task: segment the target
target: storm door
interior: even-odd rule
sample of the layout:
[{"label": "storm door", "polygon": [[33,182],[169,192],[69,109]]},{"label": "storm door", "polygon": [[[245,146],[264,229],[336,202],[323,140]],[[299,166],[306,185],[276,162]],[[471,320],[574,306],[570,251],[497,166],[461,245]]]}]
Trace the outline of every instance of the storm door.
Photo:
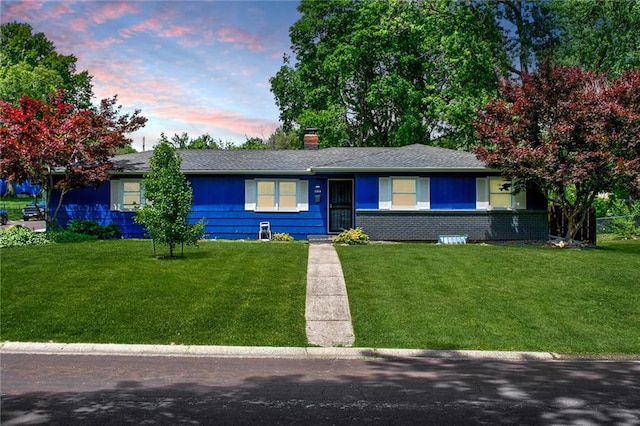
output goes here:
[{"label": "storm door", "polygon": [[353,227],[353,180],[329,180],[329,232],[332,233],[340,232],[345,229],[349,229]]}]

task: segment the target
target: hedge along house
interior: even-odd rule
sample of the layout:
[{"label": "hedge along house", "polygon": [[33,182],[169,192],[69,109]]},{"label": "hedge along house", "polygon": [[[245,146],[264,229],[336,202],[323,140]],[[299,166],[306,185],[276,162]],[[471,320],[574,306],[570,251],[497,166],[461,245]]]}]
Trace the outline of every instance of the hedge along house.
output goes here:
[{"label": "hedge along house", "polygon": [[[181,150],[182,168],[193,189],[194,194],[191,218],[194,222],[204,217],[206,239],[258,239],[260,222],[270,222],[271,231],[289,233],[296,239],[306,239],[310,235],[338,234],[341,230],[360,226],[373,240],[425,241],[436,240],[443,234],[468,235],[469,240],[546,240],[549,232],[546,199],[532,188],[515,195],[501,189],[504,182],[497,171],[486,168],[474,154],[417,144],[390,148],[318,148],[317,134],[306,134],[304,150]],[[102,224],[117,222],[126,237],[144,238],[144,228],[133,221],[135,207],[145,202],[141,179],[149,167],[150,151],[119,156],[113,160],[116,167],[111,180],[98,187],[71,191],[66,195],[58,219],[62,226],[77,218],[94,220]]]}]

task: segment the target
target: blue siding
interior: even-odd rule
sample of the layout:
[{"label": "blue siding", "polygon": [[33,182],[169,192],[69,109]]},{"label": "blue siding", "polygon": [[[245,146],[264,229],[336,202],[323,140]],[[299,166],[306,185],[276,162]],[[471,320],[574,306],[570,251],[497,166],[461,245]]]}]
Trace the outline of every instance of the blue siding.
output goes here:
[{"label": "blue siding", "polygon": [[[289,232],[296,240],[306,239],[308,235],[326,234],[328,221],[327,180],[333,178],[354,178],[354,210],[378,210],[379,189],[378,180],[380,176],[395,176],[399,173],[358,173],[353,175],[342,174],[338,175],[328,174],[302,177],[290,176],[285,178],[297,178],[309,181],[309,210],[302,212],[257,212],[245,210],[245,180],[250,179],[275,177],[257,175],[245,176],[187,175],[193,189],[194,197],[190,219],[193,223],[203,218],[205,222],[205,237],[211,239],[258,239],[259,222],[270,221],[272,232]],[[133,222],[134,212],[119,212],[110,210],[110,183],[106,182],[99,187],[74,190],[65,196],[65,202],[58,215],[59,224],[65,226],[74,218],[90,219],[102,224],[117,223],[126,238],[145,238],[144,227]],[[476,176],[463,175],[423,174],[418,177],[430,177],[430,203],[432,210],[474,210],[476,203]],[[532,191],[528,193],[528,210],[543,205],[545,201],[541,195]],[[51,206],[58,204],[55,195]],[[382,212],[391,216],[394,212]]]},{"label": "blue siding", "polygon": [[475,209],[476,205],[476,177],[447,177],[435,176],[430,178],[430,203],[431,209],[448,210],[471,209]]},{"label": "blue siding", "polygon": [[[189,176],[194,193],[193,208],[190,218],[194,220],[205,219],[205,233],[207,238],[214,239],[257,239],[260,221],[270,221],[272,232],[285,232],[290,234],[296,239],[306,239],[309,234],[326,234],[326,180],[313,177],[304,177],[300,179],[309,180],[309,211],[299,212],[263,212],[245,211],[244,206],[245,180],[258,178],[261,176]],[[314,192],[318,184],[322,193],[319,203],[315,201]]]},{"label": "blue siding", "polygon": [[[104,226],[111,223],[117,223],[126,238],[145,238],[145,231],[143,227],[133,222],[134,212],[119,212],[110,210],[110,182],[106,182],[96,189],[92,188],[75,189],[66,194],[64,198],[64,204],[60,209],[58,215],[58,224],[64,227],[66,227],[72,219],[85,219],[92,220]],[[52,210],[57,205],[59,197],[59,193],[54,193],[51,202]]]},{"label": "blue siding", "polygon": [[378,181],[379,175],[369,174],[357,174],[355,177],[355,209],[378,209],[379,190]]}]

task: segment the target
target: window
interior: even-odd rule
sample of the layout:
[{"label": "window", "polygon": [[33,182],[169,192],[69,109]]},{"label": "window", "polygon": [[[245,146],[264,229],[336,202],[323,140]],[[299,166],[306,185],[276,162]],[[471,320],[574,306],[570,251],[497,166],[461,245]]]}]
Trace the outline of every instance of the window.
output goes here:
[{"label": "window", "polygon": [[392,208],[416,208],[416,196],[417,190],[416,179],[392,179]]},{"label": "window", "polygon": [[407,177],[383,177],[379,179],[379,209],[392,209],[403,210],[426,209],[430,209],[429,196],[429,178]]},{"label": "window", "polygon": [[254,179],[245,181],[245,210],[264,211],[308,211],[308,181],[288,179]]},{"label": "window", "polygon": [[143,205],[145,201],[143,193],[142,184],[140,179],[113,179],[111,182],[111,210],[120,211],[133,211],[135,207]]},{"label": "window", "polygon": [[491,177],[487,178],[477,178],[477,199],[476,208],[481,209],[526,209],[526,193],[523,189],[516,194],[512,194],[512,182],[499,177]]}]

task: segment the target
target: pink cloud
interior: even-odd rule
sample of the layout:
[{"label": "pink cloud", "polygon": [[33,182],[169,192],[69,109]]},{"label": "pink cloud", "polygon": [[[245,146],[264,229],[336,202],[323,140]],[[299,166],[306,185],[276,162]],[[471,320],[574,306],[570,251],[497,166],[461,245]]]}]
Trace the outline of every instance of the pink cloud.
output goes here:
[{"label": "pink cloud", "polygon": [[260,52],[265,50],[264,46],[260,40],[255,36],[247,32],[240,29],[229,27],[222,27],[215,32],[216,35],[219,41],[232,44],[239,46],[245,46],[250,50],[256,52]]},{"label": "pink cloud", "polygon": [[139,10],[134,4],[134,2],[105,2],[103,3],[96,3],[95,7],[89,8],[90,14],[91,14],[90,18],[94,23],[101,24],[107,21],[117,19],[128,14],[135,14],[139,12]]},{"label": "pink cloud", "polygon": [[4,4],[2,7],[2,17],[4,22],[15,21],[24,21],[25,15],[32,11],[41,10],[45,1],[24,1],[22,2],[9,4],[9,5]]},{"label": "pink cloud", "polygon": [[87,28],[88,24],[88,21],[83,17],[77,17],[71,20],[71,28],[75,31],[83,31]]},{"label": "pink cloud", "polygon": [[125,38],[131,38],[134,34],[142,32],[151,32],[155,33],[159,32],[162,28],[162,22],[157,18],[152,18],[141,22],[128,28],[120,30],[120,35]]},{"label": "pink cloud", "polygon": [[169,28],[162,32],[162,36],[167,37],[180,37],[188,33],[190,33],[194,31],[193,27],[186,26],[170,25]]}]

